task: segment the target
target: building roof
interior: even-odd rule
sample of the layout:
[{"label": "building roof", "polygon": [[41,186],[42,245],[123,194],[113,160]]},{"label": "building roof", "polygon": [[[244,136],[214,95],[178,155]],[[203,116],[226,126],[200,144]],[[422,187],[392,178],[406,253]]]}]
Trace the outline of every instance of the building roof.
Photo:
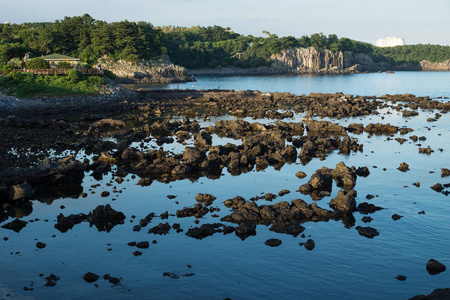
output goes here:
[{"label": "building roof", "polygon": [[81,59],[77,58],[74,58],[66,55],[56,54],[50,54],[42,57],[44,58],[42,59],[47,60],[63,60],[65,61],[66,59],[69,60],[79,61]]}]

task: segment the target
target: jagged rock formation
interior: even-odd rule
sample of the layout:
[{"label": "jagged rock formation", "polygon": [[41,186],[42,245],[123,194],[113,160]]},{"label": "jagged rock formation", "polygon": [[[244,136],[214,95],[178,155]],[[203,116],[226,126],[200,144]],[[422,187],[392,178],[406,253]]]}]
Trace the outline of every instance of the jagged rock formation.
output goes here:
[{"label": "jagged rock formation", "polygon": [[117,77],[117,81],[123,83],[172,83],[179,82],[194,81],[193,77],[189,75],[184,67],[172,64],[167,55],[162,55],[159,59],[150,61],[142,60],[138,62],[130,62],[121,60],[115,61],[108,57],[103,57],[99,59],[98,64],[104,69],[112,71]]},{"label": "jagged rock formation", "polygon": [[449,60],[442,62],[431,62],[426,60],[422,60],[420,63],[421,69],[427,71],[450,71],[450,58]]},{"label": "jagged rock formation", "polygon": [[375,63],[369,55],[364,53],[355,53],[348,51],[333,51],[313,48],[313,46],[308,48],[289,48],[271,56],[270,60],[273,64],[269,67],[260,67],[249,69],[242,69],[235,67],[230,67],[213,69],[191,70],[190,73],[198,75],[260,75],[283,74],[328,74],[351,73],[369,71],[385,71],[389,69],[389,64],[385,63]]},{"label": "jagged rock formation", "polygon": [[306,74],[310,73],[314,74],[331,73],[351,73],[361,71],[371,71],[386,70],[386,65],[374,63],[371,57],[364,53],[353,53],[349,51],[334,51],[318,49],[311,47],[307,48],[291,48],[284,50],[279,54],[273,55],[269,58],[272,62],[271,69],[281,72],[286,73]]}]

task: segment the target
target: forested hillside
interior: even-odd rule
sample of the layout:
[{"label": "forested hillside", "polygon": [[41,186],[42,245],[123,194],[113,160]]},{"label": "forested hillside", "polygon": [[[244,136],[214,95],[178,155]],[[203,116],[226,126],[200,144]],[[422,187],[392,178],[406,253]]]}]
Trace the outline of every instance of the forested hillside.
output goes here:
[{"label": "forested hillside", "polygon": [[201,68],[214,68],[220,66],[233,66],[245,68],[270,65],[269,57],[289,47],[310,47],[326,49],[334,51],[349,51],[369,54],[377,62],[383,61],[398,65],[406,63],[417,64],[422,60],[438,62],[450,59],[450,47],[435,45],[414,45],[383,48],[331,34],[327,36],[321,33],[315,33],[310,36],[292,37],[280,37],[263,30],[264,37],[246,36],[234,32],[230,29],[217,26],[202,27],[198,26],[189,28],[179,27],[155,27],[149,22],[133,22],[125,21],[109,23],[94,19],[86,14],[82,16],[69,17],[49,23],[0,24],[0,62],[6,63],[14,58],[22,58],[26,52],[32,57],[55,53],[63,54],[79,58],[86,63],[94,64],[103,54],[113,58],[131,61],[156,58],[164,53],[168,54],[173,63],[192,69]]}]

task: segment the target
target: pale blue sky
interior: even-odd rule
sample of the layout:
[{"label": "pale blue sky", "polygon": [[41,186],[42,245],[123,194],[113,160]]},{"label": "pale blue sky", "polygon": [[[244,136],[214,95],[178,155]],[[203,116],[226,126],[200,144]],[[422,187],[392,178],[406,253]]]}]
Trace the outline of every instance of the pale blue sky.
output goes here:
[{"label": "pale blue sky", "polygon": [[0,0],[0,22],[20,23],[31,21],[52,21],[69,16],[79,16],[87,13],[96,19],[110,22],[123,20],[151,22],[155,26],[168,25],[185,26],[189,27],[197,25],[206,26],[218,25],[231,28],[237,33],[261,36],[264,29],[281,36],[292,35],[298,37],[318,32],[326,34],[335,33],[340,37],[346,37],[374,44],[378,38],[392,36],[403,37],[407,44],[428,43],[446,45],[450,45],[450,0],[249,0],[79,0],[75,1],[63,0],[29,0],[25,1],[11,0]]}]

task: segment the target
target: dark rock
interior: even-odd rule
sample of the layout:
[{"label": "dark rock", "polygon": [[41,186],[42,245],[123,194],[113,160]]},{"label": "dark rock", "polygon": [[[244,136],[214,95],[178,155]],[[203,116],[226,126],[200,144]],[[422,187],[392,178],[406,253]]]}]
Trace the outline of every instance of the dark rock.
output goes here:
[{"label": "dark rock", "polygon": [[315,247],[315,243],[312,239],[308,239],[305,244],[306,245],[304,245],[307,250],[313,250]]},{"label": "dark rock", "polygon": [[216,199],[217,198],[210,194],[206,194],[198,193],[195,198],[197,202],[201,202],[205,204],[204,205],[208,206],[212,204]]},{"label": "dark rock", "polygon": [[402,218],[404,216],[401,216],[397,214],[393,214],[392,217],[393,220],[398,220]]},{"label": "dark rock", "polygon": [[111,194],[107,191],[102,191],[101,193],[101,197],[107,197]]},{"label": "dark rock", "polygon": [[295,236],[297,236],[305,230],[305,229],[300,223],[300,222],[294,219],[290,219],[292,220],[285,220],[287,221],[281,220],[274,220],[273,224],[272,225],[268,230],[272,231],[279,233],[283,233],[288,234]]},{"label": "dark rock", "polygon": [[374,219],[368,216],[366,216],[361,219],[364,223],[369,223]]},{"label": "dark rock", "polygon": [[437,192],[442,192],[442,191],[444,188],[442,184],[438,183],[434,184],[436,185],[431,186],[431,190],[432,189]]},{"label": "dark rock", "polygon": [[379,207],[371,203],[365,202],[363,202],[358,205],[357,210],[358,211],[363,214],[373,213],[379,210],[381,210],[384,208],[380,207]]},{"label": "dark rock", "polygon": [[366,167],[358,167],[355,172],[358,176],[367,177],[367,176],[371,174],[370,173],[369,169]]},{"label": "dark rock", "polygon": [[139,251],[136,251],[132,253],[134,254],[132,255],[137,256],[141,256],[143,253]]},{"label": "dark rock", "polygon": [[165,223],[161,223],[158,225],[150,229],[149,229],[148,233],[158,234],[161,235],[165,235],[170,232],[171,227],[168,222]]},{"label": "dark rock", "polygon": [[57,281],[61,278],[53,274],[52,274],[50,275],[49,276],[45,278],[46,282],[43,286],[50,287],[56,286],[57,282]]},{"label": "dark rock", "polygon": [[256,235],[256,225],[252,224],[245,223],[241,223],[238,227],[235,228],[235,234],[243,240],[245,240],[247,237]]},{"label": "dark rock", "polygon": [[409,165],[406,163],[404,162],[403,161],[397,169],[403,172],[405,172],[409,170]]},{"label": "dark rock", "polygon": [[132,227],[134,228],[132,230],[136,232],[139,232],[140,231],[142,227],[140,225],[136,225]]},{"label": "dark rock", "polygon": [[147,241],[140,241],[142,242],[138,242],[136,245],[137,248],[144,249],[149,248],[149,242]]},{"label": "dark rock", "polygon": [[32,190],[32,186],[28,183],[23,183],[23,184],[11,186],[8,191],[8,197],[10,201],[20,201],[27,200],[31,198]]},{"label": "dark rock", "polygon": [[400,275],[399,275],[395,277],[397,280],[401,281],[405,281],[407,279],[406,276]]},{"label": "dark rock", "polygon": [[114,277],[109,277],[108,281],[113,284],[119,284],[120,282],[120,278]]},{"label": "dark rock", "polygon": [[265,245],[272,247],[277,247],[281,245],[282,243],[282,241],[278,239],[269,239],[265,241]]},{"label": "dark rock", "polygon": [[450,299],[450,288],[446,288],[444,289],[436,289],[430,294],[426,296],[424,295],[418,295],[411,298],[408,300],[437,300]]},{"label": "dark rock", "polygon": [[217,223],[213,223],[215,224],[204,224],[199,227],[191,228],[186,232],[186,236],[192,237],[196,239],[202,239],[206,237],[211,236],[216,233],[220,233],[222,232],[225,234],[230,233],[234,231],[234,228],[230,226],[226,226],[223,224]]},{"label": "dark rock", "polygon": [[62,214],[57,215],[57,223],[53,226],[58,230],[63,233],[68,231],[68,230],[73,228],[73,226],[87,220],[87,215],[83,214],[73,214],[66,217]]},{"label": "dark rock", "polygon": [[375,228],[369,227],[365,227],[357,226],[356,229],[360,235],[364,236],[368,238],[372,238],[379,235],[379,233]]},{"label": "dark rock", "polygon": [[427,264],[426,267],[427,270],[430,275],[435,275],[445,271],[446,270],[446,266],[438,261],[433,259],[430,259]]},{"label": "dark rock", "polygon": [[91,283],[92,283],[98,280],[99,279],[99,275],[98,275],[94,273],[89,272],[85,274],[84,274],[83,278],[86,282]]},{"label": "dark rock", "polygon": [[441,169],[441,177],[445,177],[450,175],[450,169],[442,168]]},{"label": "dark rock", "polygon": [[104,231],[108,232],[115,226],[119,224],[123,224],[126,217],[122,212],[115,211],[109,204],[104,205],[100,205],[95,208],[87,217],[87,219],[91,226],[95,225],[99,231]]},{"label": "dark rock", "polygon": [[340,190],[335,198],[330,201],[330,207],[336,212],[340,212],[344,214],[349,214],[356,210],[356,203],[355,199],[357,195],[357,193],[355,190],[351,190],[347,192],[342,190]]},{"label": "dark rock", "polygon": [[307,175],[307,174],[301,171],[298,171],[295,175],[300,179],[302,179],[308,176]]},{"label": "dark rock", "polygon": [[41,242],[37,242],[36,245],[37,248],[42,249],[46,247],[46,244]]}]

